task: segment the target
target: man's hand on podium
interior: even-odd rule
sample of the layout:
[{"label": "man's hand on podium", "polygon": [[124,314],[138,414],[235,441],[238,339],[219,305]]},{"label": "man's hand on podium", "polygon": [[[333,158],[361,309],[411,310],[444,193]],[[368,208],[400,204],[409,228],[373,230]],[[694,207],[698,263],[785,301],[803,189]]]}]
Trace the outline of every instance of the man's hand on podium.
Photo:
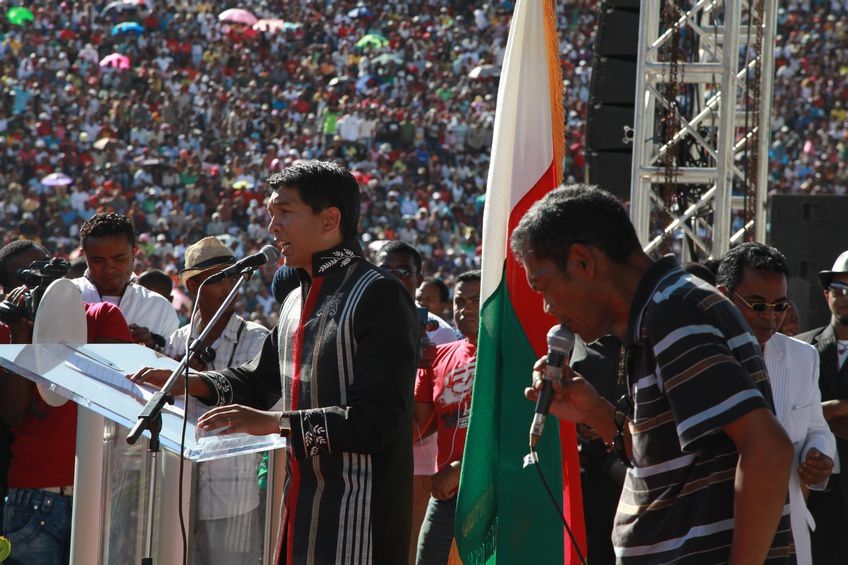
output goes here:
[{"label": "man's hand on podium", "polygon": [[[136,384],[147,384],[161,389],[170,376],[173,371],[166,369],[161,369],[146,367],[127,377]],[[214,400],[215,394],[206,382],[201,379],[195,374],[190,374],[189,379],[189,395],[205,400]],[[184,379],[180,378],[174,384],[171,390],[171,394],[176,395],[183,394],[184,390]]]},{"label": "man's hand on podium", "polygon": [[221,430],[220,434],[245,433],[252,435],[266,435],[280,433],[280,413],[273,411],[264,411],[241,405],[228,405],[214,408],[200,417],[197,422],[197,427],[206,431]]},{"label": "man's hand on podium", "polygon": [[[164,384],[170,376],[172,371],[165,369],[159,369],[146,367],[127,377],[136,384],[147,384],[161,389]],[[182,394],[184,391],[183,380],[179,379],[174,385],[171,391],[172,394]]]}]

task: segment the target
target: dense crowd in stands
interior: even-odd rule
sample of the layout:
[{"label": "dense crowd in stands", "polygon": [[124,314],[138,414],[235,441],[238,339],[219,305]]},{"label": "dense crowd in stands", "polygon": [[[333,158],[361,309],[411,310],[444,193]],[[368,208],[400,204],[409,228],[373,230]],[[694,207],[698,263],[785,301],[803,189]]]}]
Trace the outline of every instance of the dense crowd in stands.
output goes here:
[{"label": "dense crowd in stands", "polygon": [[[508,29],[512,2],[383,0],[357,4],[356,0],[266,0],[246,6],[259,18],[278,18],[287,24],[270,32],[217,20],[220,11],[237,6],[229,2],[123,0],[112,2],[38,0],[26,3],[35,20],[16,26],[0,16],[0,226],[0,244],[22,237],[38,240],[60,255],[77,254],[79,225],[96,211],[116,210],[132,217],[142,246],[137,272],[154,267],[176,275],[186,246],[206,235],[222,235],[239,257],[267,243],[264,178],[300,158],[335,159],[354,172],[363,192],[363,245],[373,252],[383,240],[398,238],[416,245],[425,256],[425,274],[446,278],[479,264],[483,202],[496,100],[497,76],[488,65],[501,65]],[[816,0],[786,2],[780,12],[771,161],[772,191],[843,192],[847,183],[848,57],[844,2]],[[584,128],[598,2],[581,0],[558,3],[567,124],[565,178],[582,181]],[[268,299],[259,278],[248,295],[249,307]],[[127,70],[99,64],[111,53],[128,57]],[[67,175],[69,184],[47,186],[41,181],[53,172]],[[273,324],[273,308],[266,308],[255,316]]]}]

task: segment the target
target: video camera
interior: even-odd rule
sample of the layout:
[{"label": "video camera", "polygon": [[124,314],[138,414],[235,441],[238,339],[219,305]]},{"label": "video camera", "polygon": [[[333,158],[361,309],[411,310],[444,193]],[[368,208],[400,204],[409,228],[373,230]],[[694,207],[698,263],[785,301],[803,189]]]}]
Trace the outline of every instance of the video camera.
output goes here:
[{"label": "video camera", "polygon": [[15,323],[24,318],[34,320],[41,299],[48,286],[53,282],[64,277],[70,269],[70,262],[55,256],[48,261],[34,261],[25,269],[18,269],[18,279],[28,288],[24,293],[24,305],[20,306],[4,299],[0,304],[0,321],[8,324]]}]

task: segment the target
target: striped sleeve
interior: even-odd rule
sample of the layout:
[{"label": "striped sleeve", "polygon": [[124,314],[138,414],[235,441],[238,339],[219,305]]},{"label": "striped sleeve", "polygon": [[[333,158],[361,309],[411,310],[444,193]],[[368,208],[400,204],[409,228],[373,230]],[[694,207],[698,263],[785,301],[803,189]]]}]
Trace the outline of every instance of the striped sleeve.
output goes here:
[{"label": "striped sleeve", "polygon": [[645,328],[656,361],[658,384],[667,397],[675,422],[681,450],[689,453],[699,450],[726,426],[754,409],[770,407],[755,383],[767,378],[758,345],[742,324],[725,324],[725,328],[739,326],[736,335],[726,336],[700,308],[686,302],[671,298],[654,305],[646,315]]}]

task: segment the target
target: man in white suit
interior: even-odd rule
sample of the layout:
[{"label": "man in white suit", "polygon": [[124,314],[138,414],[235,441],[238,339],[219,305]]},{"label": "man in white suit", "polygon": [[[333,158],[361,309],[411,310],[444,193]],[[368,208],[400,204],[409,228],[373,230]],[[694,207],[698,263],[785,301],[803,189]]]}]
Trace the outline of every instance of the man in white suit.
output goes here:
[{"label": "man in white suit", "polygon": [[788,270],[784,256],[775,248],[757,243],[745,243],[729,251],[719,267],[716,283],[718,289],[734,302],[750,326],[763,352],[772,388],[777,417],[793,443],[796,455],[789,484],[792,528],[798,564],[812,564],[809,528],[816,528],[806,506],[804,489],[823,490],[833,469],[836,450],[835,439],[823,416],[818,382],[819,376],[819,356],[812,346],[776,332],[791,306],[787,296]]}]

